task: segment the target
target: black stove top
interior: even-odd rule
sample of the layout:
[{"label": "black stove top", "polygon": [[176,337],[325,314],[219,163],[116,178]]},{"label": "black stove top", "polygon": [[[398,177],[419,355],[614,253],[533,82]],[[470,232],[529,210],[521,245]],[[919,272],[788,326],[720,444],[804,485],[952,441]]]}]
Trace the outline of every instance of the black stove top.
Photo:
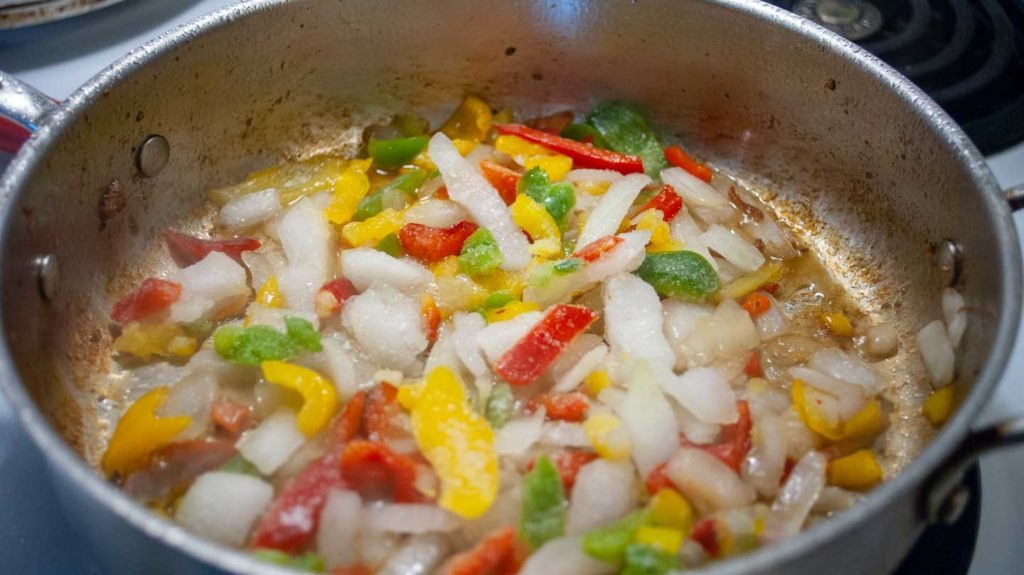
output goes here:
[{"label": "black stove top", "polygon": [[775,4],[817,22],[857,43],[891,65],[921,87],[960,124],[985,156],[992,154],[1024,140],[1024,0],[771,0]]}]

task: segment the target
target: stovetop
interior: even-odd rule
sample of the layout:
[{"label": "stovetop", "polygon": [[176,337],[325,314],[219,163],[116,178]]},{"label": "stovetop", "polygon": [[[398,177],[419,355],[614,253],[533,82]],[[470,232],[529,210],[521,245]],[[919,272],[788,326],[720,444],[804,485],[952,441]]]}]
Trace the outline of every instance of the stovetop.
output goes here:
[{"label": "stovetop", "polygon": [[[965,129],[986,155],[1005,150],[988,158],[990,167],[1005,188],[1024,181],[1024,104],[1024,0],[783,0],[771,2],[820,20],[851,37],[924,87]],[[10,72],[60,100],[105,66],[138,45],[176,25],[229,4],[233,0],[131,0],[80,18],[33,28],[0,32],[0,69]],[[967,475],[967,484],[975,496],[955,525],[928,530],[897,574],[966,573],[973,575],[1007,575],[1019,573],[1024,560],[1024,548],[1018,540],[1024,531],[1024,503],[1018,482],[1024,477],[1024,449],[991,456],[980,464],[980,481],[976,469]],[[62,516],[47,482],[38,480],[46,474],[41,456],[14,423],[2,396],[0,401],[0,573],[67,573],[103,575]],[[1007,372],[981,422],[989,422],[1024,412],[1024,325]],[[1024,214],[1015,216],[1019,231],[1024,229]],[[6,162],[0,155],[0,171]]]}]

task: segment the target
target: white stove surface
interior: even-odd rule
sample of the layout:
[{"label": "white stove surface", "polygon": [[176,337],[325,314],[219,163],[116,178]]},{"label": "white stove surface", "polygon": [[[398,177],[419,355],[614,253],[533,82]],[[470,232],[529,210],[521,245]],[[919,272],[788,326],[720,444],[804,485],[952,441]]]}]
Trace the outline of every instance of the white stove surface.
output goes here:
[{"label": "white stove surface", "polygon": [[[133,0],[86,16],[32,29],[17,30],[0,34],[0,69],[12,73],[56,99],[63,99],[107,65],[146,41],[180,24],[234,2],[230,0]],[[1024,546],[1019,543],[1024,530],[1024,499],[1021,495],[1021,482],[1024,478],[1024,447],[991,455],[982,462],[982,509],[980,533],[970,573],[974,575],[1016,575],[1024,564]],[[0,509],[0,534],[16,545],[0,548],[0,565],[33,565],[17,554],[40,551],[39,543],[57,545],[62,541],[58,533],[31,528],[19,529],[19,525],[34,523],[30,514],[20,514]],[[1009,367],[978,426],[1016,415],[1024,415],[1024,330],[1022,326]],[[1002,186],[1007,187],[1024,182],[1024,143],[989,158],[989,164]],[[73,556],[50,564],[55,572],[99,573],[76,548]],[[0,464],[9,456],[13,467],[25,453],[26,446],[12,446],[4,441],[18,436],[4,429],[0,436]],[[0,425],[10,424],[9,410],[0,396]],[[55,512],[53,502],[46,501],[31,509],[33,513]],[[1024,212],[1015,215],[1018,232],[1024,237],[1024,216]],[[0,487],[0,500],[12,496]],[[62,521],[57,530],[66,529]],[[0,158],[0,170],[5,162]]]}]

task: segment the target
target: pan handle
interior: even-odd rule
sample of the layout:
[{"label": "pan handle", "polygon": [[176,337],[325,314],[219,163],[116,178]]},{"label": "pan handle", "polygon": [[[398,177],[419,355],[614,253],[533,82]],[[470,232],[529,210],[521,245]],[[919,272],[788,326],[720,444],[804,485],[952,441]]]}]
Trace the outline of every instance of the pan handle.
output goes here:
[{"label": "pan handle", "polygon": [[921,503],[921,511],[924,519],[930,523],[938,522],[951,523],[957,519],[968,501],[970,493],[962,484],[964,472],[984,455],[991,451],[1024,443],[1024,416],[1006,420],[972,433],[967,438],[949,457],[925,486]]},{"label": "pan handle", "polygon": [[1024,183],[1021,183],[1006,190],[1005,195],[1012,211],[1016,212],[1024,208]]},{"label": "pan handle", "polygon": [[51,111],[56,108],[57,102],[11,75],[0,70],[0,151],[15,153],[35,130],[39,122]]}]

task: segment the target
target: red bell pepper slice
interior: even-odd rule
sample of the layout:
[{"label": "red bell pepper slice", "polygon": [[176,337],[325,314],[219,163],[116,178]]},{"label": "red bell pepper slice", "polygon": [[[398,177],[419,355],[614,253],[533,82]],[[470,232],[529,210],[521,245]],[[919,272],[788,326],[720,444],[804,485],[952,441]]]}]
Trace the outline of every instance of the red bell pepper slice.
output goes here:
[{"label": "red bell pepper slice", "polygon": [[343,307],[346,300],[356,294],[356,290],[354,286],[348,279],[342,278],[337,278],[326,283],[319,289],[315,297],[315,306],[316,312],[319,317],[328,317],[340,311]]},{"label": "red bell pepper slice", "polygon": [[681,168],[696,177],[706,182],[711,182],[713,175],[712,170],[705,165],[698,162],[691,157],[683,150],[678,146],[671,146],[664,149],[664,155],[667,161],[674,166]]},{"label": "red bell pepper slice", "polygon": [[519,551],[519,545],[514,527],[508,526],[500,529],[488,535],[471,549],[455,555],[446,562],[439,571],[443,575],[511,575],[518,572],[520,566]]},{"label": "red bell pepper slice", "polygon": [[585,394],[578,392],[572,392],[561,394],[543,394],[529,401],[529,406],[533,411],[541,406],[545,407],[547,419],[573,422],[581,422],[584,418],[589,407],[589,400]]},{"label": "red bell pepper slice", "polygon": [[762,377],[764,374],[759,351],[754,350],[745,366],[744,371],[748,377]]},{"label": "red bell pepper slice", "polygon": [[718,536],[714,518],[707,517],[700,520],[695,524],[690,536],[695,541],[699,544],[710,557],[718,556],[719,548]]},{"label": "red bell pepper slice", "polygon": [[213,403],[211,410],[211,417],[216,425],[232,435],[237,435],[248,426],[250,418],[250,409],[246,406],[236,402],[224,399],[222,399]]},{"label": "red bell pepper slice", "polygon": [[384,442],[406,437],[410,434],[400,422],[406,415],[397,402],[397,388],[384,382],[367,392],[363,419],[366,435],[369,440],[376,442]]},{"label": "red bell pepper slice", "polygon": [[502,199],[506,205],[510,205],[516,200],[518,182],[521,178],[521,174],[513,170],[500,165],[490,160],[483,160],[480,164],[481,171],[490,184],[495,187]]},{"label": "red bell pepper slice", "polygon": [[599,238],[577,250],[571,257],[582,259],[584,262],[589,263],[596,261],[624,241],[621,237],[614,235],[610,235]]},{"label": "red bell pepper slice", "polygon": [[665,472],[668,463],[663,463],[651,470],[651,471],[645,479],[645,486],[649,494],[653,496],[662,489],[669,489],[676,490],[674,485]]},{"label": "red bell pepper slice", "polygon": [[413,458],[396,453],[386,446],[377,442],[357,439],[348,442],[342,452],[340,467],[342,477],[350,487],[358,491],[364,499],[389,500],[401,503],[419,502],[425,499],[416,487],[417,469],[417,461]]},{"label": "red bell pepper slice", "polygon": [[[752,425],[748,403],[744,401],[737,401],[737,408],[740,416],[736,423],[722,426],[718,442],[711,445],[694,445],[693,446],[703,450],[716,457],[738,473],[741,469],[742,463],[752,445],[750,433]],[[681,438],[681,445],[693,445],[683,438]]]},{"label": "red bell pepper slice", "polygon": [[239,261],[243,252],[256,250],[261,246],[261,242],[252,238],[237,238],[225,240],[206,240],[173,230],[165,230],[163,234],[172,256],[180,267],[189,266],[203,259],[212,252],[221,252]]},{"label": "red bell pepper slice", "polygon": [[755,291],[747,296],[742,303],[742,307],[748,312],[752,319],[756,319],[771,308],[771,301],[766,294],[759,291]]},{"label": "red bell pepper slice", "polygon": [[121,298],[113,307],[111,313],[111,318],[118,323],[123,324],[140,319],[165,310],[179,299],[182,289],[181,284],[156,278],[148,278],[141,283],[140,287]]},{"label": "red bell pepper slice", "polygon": [[[563,451],[551,455],[550,459],[554,465],[559,475],[566,494],[570,493],[581,467],[597,458],[595,453],[572,451]],[[533,470],[536,460],[534,459],[528,463],[526,471],[529,472]]]},{"label": "red bell pepper slice", "polygon": [[572,340],[584,331],[599,315],[585,306],[558,304],[528,333],[501,357],[495,368],[496,373],[511,385],[526,385],[538,379],[550,365],[564,350]]},{"label": "red bell pepper slice", "polygon": [[678,195],[672,187],[666,184],[662,188],[660,192],[641,206],[639,213],[651,209],[656,209],[662,212],[663,221],[670,222],[679,212],[683,206],[682,198]]},{"label": "red bell pepper slice", "polygon": [[275,549],[288,553],[295,553],[308,545],[316,534],[321,512],[331,489],[345,486],[336,453],[330,453],[311,463],[299,475],[292,479],[272,503],[259,522],[250,541],[250,548],[266,548]]},{"label": "red bell pepper slice", "polygon": [[494,128],[501,134],[512,135],[537,144],[557,153],[569,156],[576,167],[613,170],[624,174],[635,173],[642,173],[644,168],[641,158],[634,156],[597,148],[590,144],[568,139],[520,124],[497,124]]},{"label": "red bell pepper slice", "polygon": [[477,224],[467,221],[463,221],[447,228],[437,228],[415,223],[408,223],[398,231],[398,238],[407,254],[425,263],[434,263],[450,256],[459,255],[463,245],[470,235],[478,229]]},{"label": "red bell pepper slice", "polygon": [[343,444],[359,436],[362,430],[362,423],[366,394],[364,391],[359,391],[347,402],[335,421],[331,431],[331,439],[333,443]]},{"label": "red bell pepper slice", "polygon": [[433,342],[437,339],[441,323],[441,317],[440,310],[432,296],[428,294],[423,294],[421,301],[421,316],[427,335],[428,342]]}]

